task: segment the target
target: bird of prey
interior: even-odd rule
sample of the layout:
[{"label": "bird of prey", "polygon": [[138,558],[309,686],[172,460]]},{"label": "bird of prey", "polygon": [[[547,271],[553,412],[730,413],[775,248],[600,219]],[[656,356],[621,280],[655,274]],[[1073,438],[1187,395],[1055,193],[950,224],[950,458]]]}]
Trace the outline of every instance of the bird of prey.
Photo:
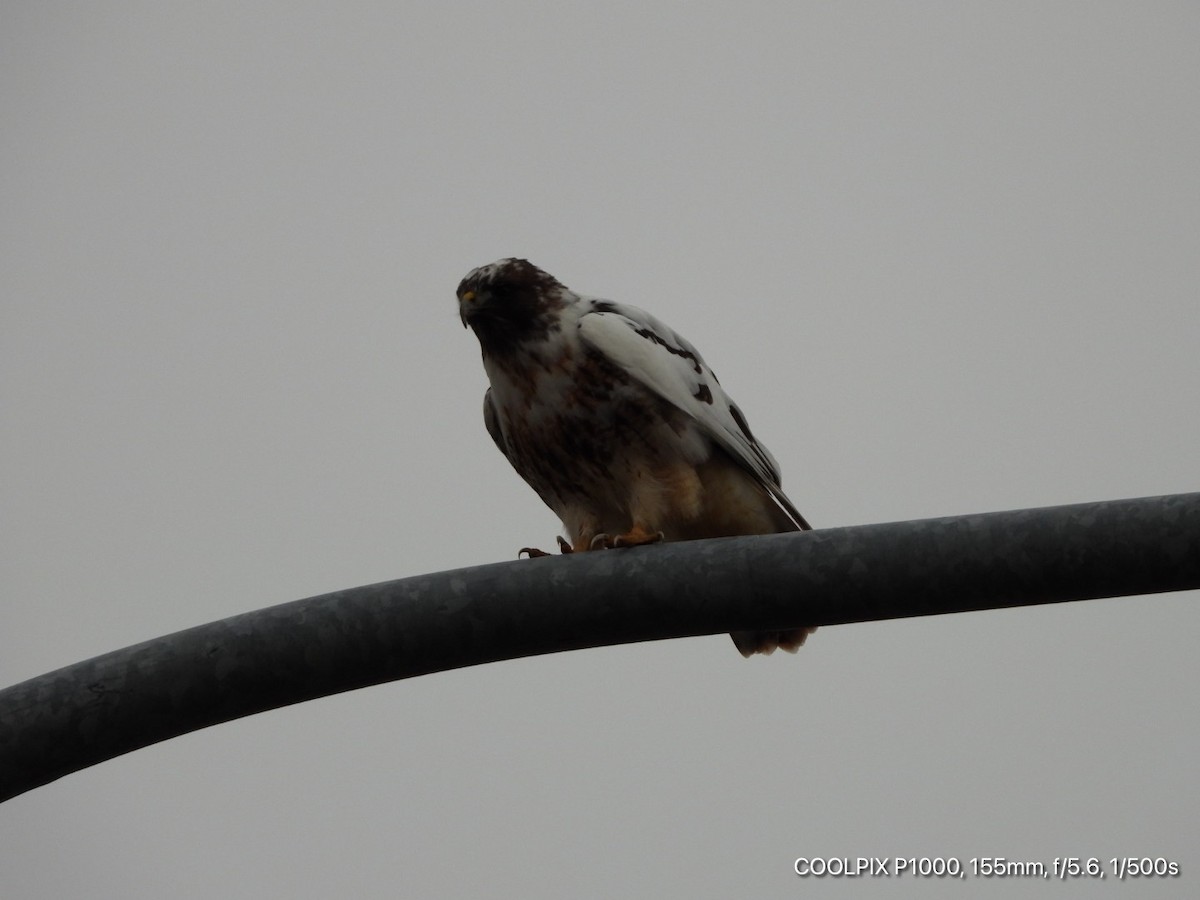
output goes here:
[{"label": "bird of prey", "polygon": [[[483,399],[486,430],[515,469],[559,517],[570,542],[558,539],[564,553],[673,541],[806,530],[811,528],[782,490],[777,462],[752,434],[746,420],[693,345],[657,319],[636,307],[577,294],[525,259],[506,258],[470,271],[456,289],[461,319],[478,337],[490,386]],[[733,633],[734,643],[744,656],[782,649],[795,653],[813,628]]]}]

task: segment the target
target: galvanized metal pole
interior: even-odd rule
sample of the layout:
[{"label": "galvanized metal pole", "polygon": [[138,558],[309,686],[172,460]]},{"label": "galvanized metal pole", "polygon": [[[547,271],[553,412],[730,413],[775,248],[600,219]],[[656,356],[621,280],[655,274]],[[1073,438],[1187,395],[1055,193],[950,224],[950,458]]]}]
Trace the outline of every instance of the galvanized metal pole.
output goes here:
[{"label": "galvanized metal pole", "polygon": [[0,691],[0,801],[125,752],[194,730],[270,709],[382,682],[505,659],[595,646],[751,629],[822,625],[1200,588],[1200,493],[786,534],[670,544],[479,566],[356,588],[252,612],[169,635],[52,672]]}]

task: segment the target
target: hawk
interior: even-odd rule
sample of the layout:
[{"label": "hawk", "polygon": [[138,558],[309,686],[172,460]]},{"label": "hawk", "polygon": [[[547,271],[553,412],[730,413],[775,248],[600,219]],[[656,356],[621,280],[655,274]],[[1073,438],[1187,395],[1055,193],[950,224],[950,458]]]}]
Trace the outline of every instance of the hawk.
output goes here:
[{"label": "hawk", "polygon": [[[577,294],[525,259],[506,258],[470,271],[457,287],[460,317],[477,335],[490,385],[483,398],[486,430],[514,468],[561,520],[570,542],[558,539],[564,553],[673,541],[806,530],[811,528],[781,489],[778,463],[753,435],[741,410],[725,393],[712,370],[688,341],[651,315],[635,307]],[[731,638],[744,657],[781,648],[795,653],[813,628],[764,632],[735,632]]]}]

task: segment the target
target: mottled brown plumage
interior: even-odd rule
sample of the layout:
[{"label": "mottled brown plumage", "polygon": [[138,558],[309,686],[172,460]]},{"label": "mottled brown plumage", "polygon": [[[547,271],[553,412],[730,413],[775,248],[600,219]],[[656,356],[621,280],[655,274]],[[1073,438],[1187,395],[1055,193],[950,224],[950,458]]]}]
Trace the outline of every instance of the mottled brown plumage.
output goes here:
[{"label": "mottled brown plumage", "polygon": [[[753,436],[744,417],[693,346],[658,320],[635,307],[579,296],[526,260],[506,259],[471,271],[458,287],[460,316],[478,335],[490,386],[484,397],[484,419],[491,437],[516,470],[562,520],[572,552],[679,540],[800,530],[810,527],[781,490],[777,463]],[[812,629],[734,633],[733,640],[743,654],[798,649]]]}]

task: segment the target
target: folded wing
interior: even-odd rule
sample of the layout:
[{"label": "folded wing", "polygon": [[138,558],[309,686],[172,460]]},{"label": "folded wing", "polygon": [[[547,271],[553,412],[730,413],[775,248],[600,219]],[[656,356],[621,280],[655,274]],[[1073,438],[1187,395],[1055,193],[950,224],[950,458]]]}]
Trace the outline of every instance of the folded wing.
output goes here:
[{"label": "folded wing", "polygon": [[637,381],[692,418],[711,439],[756,478],[801,530],[811,528],[780,488],[780,468],[772,456],[753,436],[743,414],[723,390],[712,371],[691,344],[659,320],[636,307],[605,301],[593,301],[593,310],[580,317],[578,325],[581,339],[621,368]]}]

